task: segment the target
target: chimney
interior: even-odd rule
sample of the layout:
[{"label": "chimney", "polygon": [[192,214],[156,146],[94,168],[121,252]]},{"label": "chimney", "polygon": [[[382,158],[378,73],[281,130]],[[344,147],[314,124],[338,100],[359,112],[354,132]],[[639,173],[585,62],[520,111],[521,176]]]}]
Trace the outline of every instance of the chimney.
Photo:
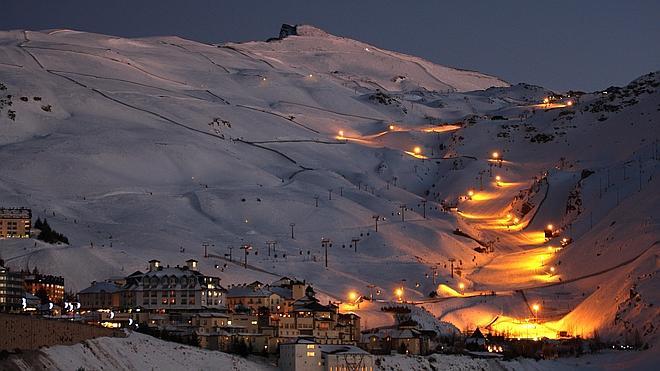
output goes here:
[{"label": "chimney", "polygon": [[153,259],[149,261],[149,271],[153,271],[158,270],[158,269],[160,266],[160,261],[155,259]]},{"label": "chimney", "polygon": [[190,271],[197,271],[198,263],[198,261],[194,259],[190,259],[186,261],[186,265]]}]

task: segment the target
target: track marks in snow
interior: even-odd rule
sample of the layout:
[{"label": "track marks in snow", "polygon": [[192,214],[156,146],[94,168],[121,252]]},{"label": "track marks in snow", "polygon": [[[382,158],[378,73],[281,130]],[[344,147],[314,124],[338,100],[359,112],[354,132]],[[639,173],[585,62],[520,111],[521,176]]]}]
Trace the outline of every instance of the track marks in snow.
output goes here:
[{"label": "track marks in snow", "polygon": [[317,134],[321,133],[320,132],[314,129],[296,121],[293,118],[289,117],[270,111],[254,107],[238,104],[235,105],[238,107],[253,110],[272,115],[279,117],[283,119],[294,123],[304,128]]},{"label": "track marks in snow", "polygon": [[219,48],[225,48],[233,51],[246,57],[250,59],[259,61],[264,63],[270,67],[270,68],[275,69],[275,67],[269,62],[263,59],[257,57],[249,53],[239,49],[233,46],[225,45],[220,45]]},{"label": "track marks in snow", "polygon": [[345,113],[331,110],[315,106],[299,103],[287,101],[279,101],[280,104],[286,104],[300,106],[317,110],[325,112],[331,113],[342,116],[359,118],[363,119],[379,121],[387,121],[387,118],[377,118],[365,116],[350,114]]},{"label": "track marks in snow", "polygon": [[217,63],[209,57],[203,53],[198,51],[194,51],[187,48],[181,45],[173,43],[162,41],[161,42],[162,44],[169,45],[176,47],[185,51],[192,54],[197,54],[201,56],[212,64],[218,67],[227,73],[231,72],[225,67]]},{"label": "track marks in snow", "polygon": [[[24,50],[27,49],[36,49],[57,51],[61,52],[70,53],[74,53],[92,57],[102,59],[123,65],[139,71],[145,74],[154,78],[181,85],[188,86],[188,84],[184,82],[179,81],[155,74],[141,67],[135,65],[130,62],[115,58],[79,51],[64,49],[46,47],[26,45],[26,41],[19,46]],[[37,59],[37,63],[44,69],[47,69],[40,63]],[[31,53],[30,54],[36,61],[36,57]],[[115,52],[119,55],[119,53]]]}]

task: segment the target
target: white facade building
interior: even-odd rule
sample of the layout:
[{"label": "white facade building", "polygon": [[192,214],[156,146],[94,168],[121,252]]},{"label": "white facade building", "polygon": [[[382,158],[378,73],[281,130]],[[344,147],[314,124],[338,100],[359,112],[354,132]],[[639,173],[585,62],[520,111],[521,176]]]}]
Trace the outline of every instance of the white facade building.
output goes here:
[{"label": "white facade building", "polygon": [[299,338],[296,342],[280,344],[280,353],[279,366],[281,371],[374,371],[374,360],[372,355],[360,348],[348,345],[321,345],[304,338]]},{"label": "white facade building", "polygon": [[137,273],[128,277],[126,286],[123,290],[123,301],[131,307],[140,307],[149,311],[173,310],[177,311],[209,309],[222,310],[226,308],[225,296],[227,291],[219,285],[220,278],[204,275],[197,271],[197,260],[190,259],[186,262],[186,266],[166,267],[161,266],[159,261],[155,260],[150,261],[149,271],[143,274]]},{"label": "white facade building", "polygon": [[310,340],[299,338],[296,342],[290,343],[284,343],[280,344],[280,351],[279,366],[281,371],[318,371],[323,370],[322,360],[319,345]]}]

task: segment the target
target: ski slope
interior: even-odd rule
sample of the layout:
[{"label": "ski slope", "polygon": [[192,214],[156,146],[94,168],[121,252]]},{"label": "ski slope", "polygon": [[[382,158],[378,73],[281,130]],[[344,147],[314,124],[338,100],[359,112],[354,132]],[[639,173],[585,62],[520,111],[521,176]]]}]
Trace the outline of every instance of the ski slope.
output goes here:
[{"label": "ski slope", "polygon": [[[13,269],[40,267],[40,271],[65,275],[67,290],[78,291],[93,281],[141,270],[152,257],[172,266],[196,257],[203,272],[221,277],[223,285],[259,280],[265,283],[286,274],[310,281],[329,300],[344,300],[352,289],[366,295],[370,284],[382,292],[378,300],[394,301],[393,289],[404,285],[404,299],[418,302],[435,315],[460,329],[491,324],[496,331],[520,331],[521,321],[531,316],[530,302],[541,302],[543,326],[533,331],[552,338],[561,330],[588,336],[595,332],[626,343],[638,332],[650,344],[657,342],[658,164],[658,73],[643,76],[624,89],[584,94],[570,107],[565,101],[545,106],[540,102],[552,92],[530,85],[511,86],[495,77],[446,67],[303,26],[298,34],[278,41],[209,45],[173,37],[128,39],[68,30],[0,32],[0,80],[6,101],[0,110],[1,206],[27,206],[70,239],[71,246],[48,245],[34,240],[0,240],[0,254]],[[375,302],[355,309],[371,327],[391,324]],[[550,222],[575,242],[559,251],[559,238],[544,242],[543,227]],[[459,213],[444,213],[438,203],[456,201],[472,189],[476,195],[458,203]],[[533,206],[515,226],[510,223],[524,201]],[[577,193],[582,210],[567,212],[567,201]],[[428,300],[441,284],[450,288],[448,297]],[[326,270],[321,238],[332,239]],[[479,241],[492,243],[494,253],[476,253]],[[243,244],[253,245],[244,268]],[[461,272],[451,278],[450,257]],[[278,241],[269,257],[266,241]],[[501,162],[491,160],[493,150],[501,154]],[[203,257],[205,241],[210,244],[208,258]],[[595,172],[582,180],[583,169]],[[431,276],[435,266],[438,274],[435,285]],[[544,178],[536,190],[533,178]],[[452,233],[458,228],[472,238]]]}]

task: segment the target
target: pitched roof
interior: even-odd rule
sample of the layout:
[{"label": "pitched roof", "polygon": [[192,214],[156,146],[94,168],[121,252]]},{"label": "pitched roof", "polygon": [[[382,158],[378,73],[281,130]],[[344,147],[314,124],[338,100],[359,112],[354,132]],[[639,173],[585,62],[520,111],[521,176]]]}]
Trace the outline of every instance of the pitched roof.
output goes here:
[{"label": "pitched roof", "polygon": [[369,353],[362,349],[355,346],[345,345],[319,345],[320,351],[325,354],[364,354],[368,355]]},{"label": "pitched roof", "polygon": [[301,337],[299,337],[294,340],[296,341],[290,341],[281,343],[280,346],[284,345],[301,344],[316,344],[316,343],[313,338]]},{"label": "pitched roof", "polygon": [[25,208],[0,208],[0,218],[7,219],[21,218],[22,219],[31,219],[31,209]]},{"label": "pitched roof", "polygon": [[482,332],[481,332],[479,328],[477,328],[470,337],[473,338],[481,338],[485,339],[485,337]]},{"label": "pitched roof", "polygon": [[243,297],[269,297],[272,293],[271,291],[264,289],[260,289],[248,286],[235,286],[228,289],[226,295],[228,298]]},{"label": "pitched roof", "polygon": [[225,314],[226,313],[214,312],[199,312],[201,313],[197,313],[196,316],[204,318],[229,318],[229,315]]},{"label": "pitched roof", "polygon": [[118,291],[121,288],[115,284],[111,282],[107,282],[95,282],[89,287],[79,292],[79,294],[88,294],[105,292],[106,293],[113,293]]},{"label": "pitched roof", "polygon": [[292,299],[293,295],[292,290],[289,288],[274,286],[272,286],[267,289],[283,298],[290,299]]},{"label": "pitched roof", "polygon": [[313,312],[331,312],[334,310],[330,306],[326,306],[319,303],[315,301],[304,302],[296,301],[294,304],[293,310],[297,312],[302,312],[306,311]]}]

